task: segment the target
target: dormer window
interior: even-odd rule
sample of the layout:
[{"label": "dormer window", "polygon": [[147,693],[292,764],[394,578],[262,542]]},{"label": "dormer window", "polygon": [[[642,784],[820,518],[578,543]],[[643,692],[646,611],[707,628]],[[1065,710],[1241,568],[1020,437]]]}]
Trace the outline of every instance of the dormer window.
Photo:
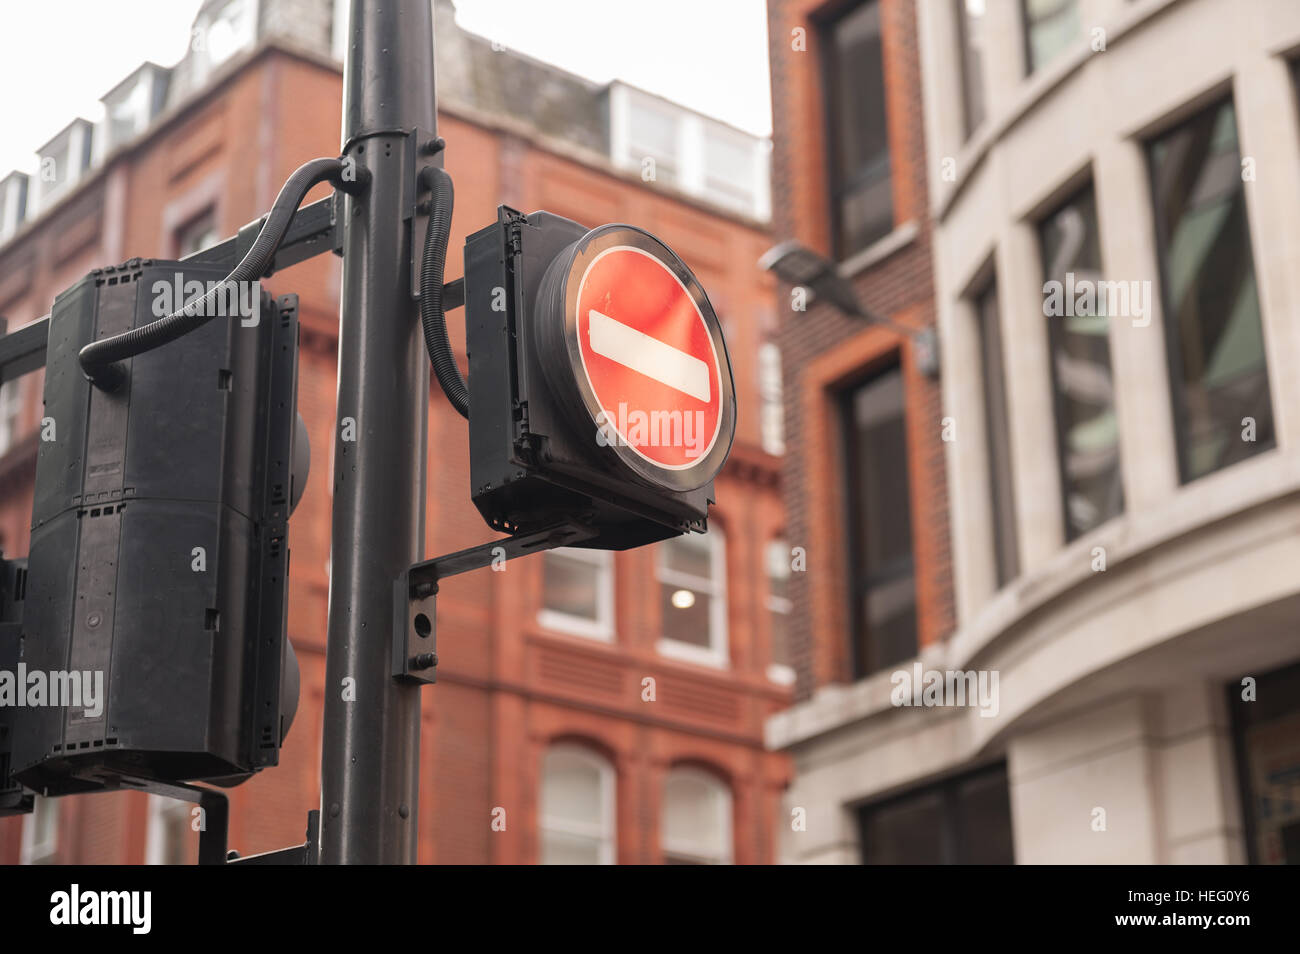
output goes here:
[{"label": "dormer window", "polygon": [[85,119],[77,119],[37,151],[39,160],[37,177],[38,185],[38,206],[42,209],[47,208],[81,179],[90,165],[93,126]]},{"label": "dormer window", "polygon": [[227,0],[223,3],[213,3],[196,18],[193,30],[192,48],[196,54],[196,78],[200,83],[212,71],[240,51],[251,47],[256,40],[257,12],[257,0]]},{"label": "dormer window", "polygon": [[151,63],[145,63],[100,99],[105,108],[105,117],[99,127],[96,137],[96,157],[101,158],[134,138],[146,129],[164,105],[169,75],[169,71]]},{"label": "dormer window", "polygon": [[0,242],[4,242],[20,228],[26,218],[29,178],[25,173],[13,172],[0,181]]},{"label": "dormer window", "polygon": [[768,187],[768,145],[767,141],[620,82],[613,82],[609,88],[610,156],[615,164],[638,174],[645,183],[670,186],[723,208],[762,220],[770,214]]}]

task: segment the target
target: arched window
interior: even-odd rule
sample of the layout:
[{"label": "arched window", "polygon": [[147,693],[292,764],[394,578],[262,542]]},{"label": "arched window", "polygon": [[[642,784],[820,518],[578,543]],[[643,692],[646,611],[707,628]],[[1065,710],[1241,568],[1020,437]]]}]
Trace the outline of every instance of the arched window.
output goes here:
[{"label": "arched window", "polygon": [[665,862],[669,864],[731,864],[733,859],[732,797],[727,785],[710,773],[692,767],[678,767],[670,772],[665,785],[661,834]]},{"label": "arched window", "polygon": [[540,806],[541,864],[613,864],[615,860],[615,772],[608,760],[590,749],[575,744],[558,744],[549,749],[543,760]]}]

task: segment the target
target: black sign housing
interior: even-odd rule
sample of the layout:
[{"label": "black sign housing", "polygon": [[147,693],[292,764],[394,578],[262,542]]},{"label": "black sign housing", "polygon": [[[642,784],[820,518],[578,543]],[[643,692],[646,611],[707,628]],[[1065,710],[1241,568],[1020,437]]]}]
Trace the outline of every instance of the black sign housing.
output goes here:
[{"label": "black sign housing", "polygon": [[[556,291],[555,271],[545,291],[542,283],[553,262],[562,272],[592,231],[575,222],[543,211],[525,215],[502,205],[497,223],[467,237],[465,248],[465,303],[469,362],[471,477],[473,500],[488,524],[507,533],[529,532],[576,519],[596,526],[597,535],[579,546],[620,550],[707,528],[708,508],[714,498],[712,479],[688,491],[655,485],[596,440],[597,426],[586,408],[576,407],[571,391],[557,384],[572,378],[573,370],[558,333],[566,319],[565,294]],[[723,377],[731,387],[729,363]],[[734,432],[734,391],[730,426]],[[724,345],[719,354],[726,365]]]}]

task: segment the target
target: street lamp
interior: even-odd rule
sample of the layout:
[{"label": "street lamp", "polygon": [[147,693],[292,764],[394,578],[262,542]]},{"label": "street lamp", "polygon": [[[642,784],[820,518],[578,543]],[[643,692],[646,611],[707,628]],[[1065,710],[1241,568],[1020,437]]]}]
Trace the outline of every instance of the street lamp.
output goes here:
[{"label": "street lamp", "polygon": [[889,319],[872,313],[863,307],[850,281],[841,274],[835,264],[815,251],[794,240],[787,240],[769,249],[758,261],[759,267],[774,274],[783,282],[807,288],[815,298],[823,298],[844,313],[871,323],[882,324],[909,338],[915,349],[918,369],[928,377],[935,378],[939,375],[938,343],[932,327],[915,331]]}]

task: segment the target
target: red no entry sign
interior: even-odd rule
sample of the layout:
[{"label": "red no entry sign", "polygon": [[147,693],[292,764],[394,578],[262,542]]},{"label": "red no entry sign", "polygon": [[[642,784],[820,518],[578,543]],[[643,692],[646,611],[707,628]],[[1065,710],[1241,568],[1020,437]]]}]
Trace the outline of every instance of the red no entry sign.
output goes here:
[{"label": "red no entry sign", "polygon": [[593,230],[578,243],[571,258],[562,258],[566,271],[554,302],[564,301],[563,321],[567,372],[585,411],[593,441],[646,481],[676,489],[693,489],[713,479],[729,451],[735,428],[734,384],[719,322],[698,281],[682,261],[658,239],[632,226],[612,225]]}]

